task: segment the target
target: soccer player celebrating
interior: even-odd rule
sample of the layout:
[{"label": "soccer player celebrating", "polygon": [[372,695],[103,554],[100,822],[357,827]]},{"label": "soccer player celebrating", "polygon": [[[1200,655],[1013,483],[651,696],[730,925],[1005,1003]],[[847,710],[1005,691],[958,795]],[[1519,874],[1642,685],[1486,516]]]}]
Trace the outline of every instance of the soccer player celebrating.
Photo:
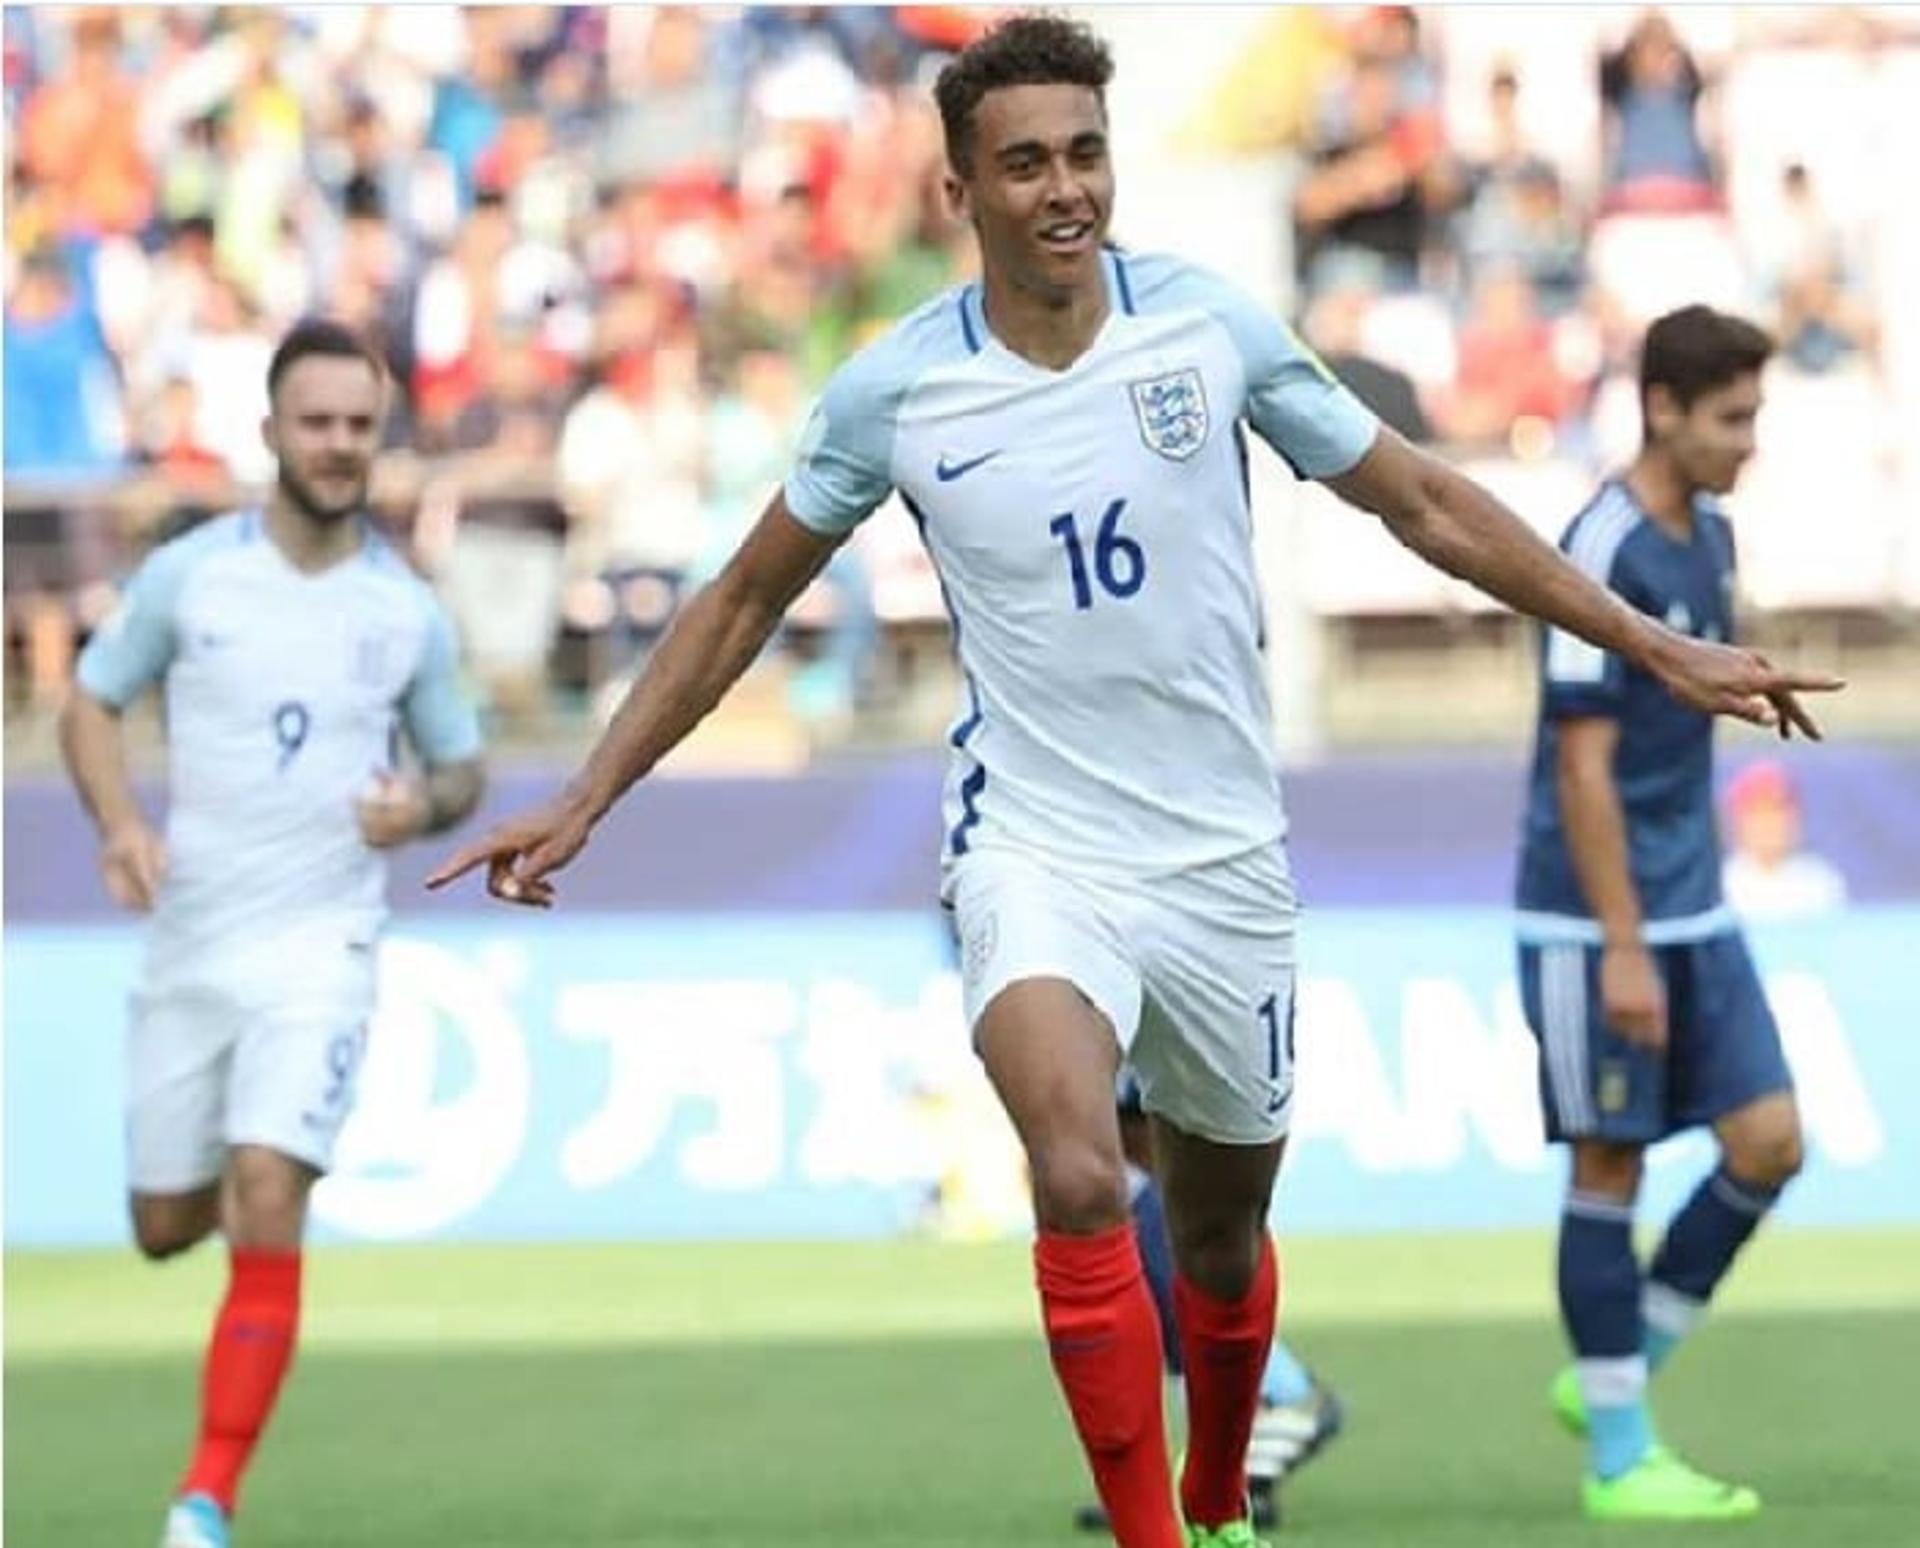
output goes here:
[{"label": "soccer player celebrating", "polygon": [[[1563,1422],[1591,1442],[1583,1495],[1586,1514],[1603,1519],[1704,1519],[1752,1516],[1760,1506],[1755,1492],[1700,1475],[1657,1441],[1645,1389],[1801,1163],[1800,1125],[1777,1030],[1734,916],[1723,901],[1712,789],[1712,720],[1640,664],[1553,627],[1544,638],[1540,718],[1518,883],[1520,972],[1527,1018],[1541,1045],[1540,1080],[1548,1134],[1571,1147],[1571,1180],[1560,1228],[1557,1286],[1576,1362],[1555,1381],[1552,1401]],[[1754,326],[1696,304],[1657,319],[1644,338],[1640,375],[1644,444],[1624,476],[1605,482],[1561,540],[1574,565],[1642,612],[1708,642],[1731,638],[1734,552],[1730,526],[1715,504],[1751,456],[1769,338]],[[1672,1222],[1644,1280],[1635,1259],[1631,1225],[1646,1144],[1702,1123],[1714,1127],[1720,1160]],[[1814,733],[1801,716],[1780,725]]]},{"label": "soccer player celebrating", "polygon": [[[329,322],[303,322],[283,339],[270,362],[264,435],[277,460],[277,482],[263,507],[216,518],[152,552],[133,578],[121,609],[84,651],[60,733],[72,778],[101,835],[100,866],[116,901],[153,915],[128,1044],[131,1216],[141,1252],[165,1260],[219,1229],[229,1245],[232,1277],[207,1350],[198,1441],[166,1521],[163,1548],[226,1548],[238,1487],[294,1352],[307,1201],[348,1111],[374,996],[374,943],[384,915],[384,850],[450,826],[471,811],[481,790],[479,726],[457,686],[453,632],[431,594],[362,516],[387,391],[382,365],[355,335]],[[164,841],[149,826],[130,788],[122,750],[121,711],[152,683],[164,684],[171,802]],[[424,778],[391,767],[400,725],[426,764]]]},{"label": "soccer player celebrating", "polygon": [[[834,374],[803,438],[795,469],[720,575],[688,604],[578,775],[549,804],[514,818],[446,862],[436,884],[483,864],[494,896],[535,907],[553,903],[554,879],[611,805],[693,727],[750,663],[787,607],[855,526],[897,489],[917,519],[949,599],[966,698],[951,741],[942,886],[961,941],[963,1000],[977,1050],[1026,1150],[1037,1216],[1036,1274],[1051,1357],[1101,1498],[1122,1548],[1252,1543],[1244,1465],[1274,1325],[1278,1273],[1265,1222],[1291,1104],[1295,913],[1263,675],[1240,423],[1452,571],[1658,674],[1692,705],[1772,721],[1805,683],[1748,654],[1671,632],[1610,595],[1475,485],[1386,432],[1270,315],[1220,281],[1175,259],[1122,254],[1104,242],[1115,196],[1104,99],[1111,56],[1082,24],[1021,14],[986,34],[944,68],[936,88],[950,162],[948,192],[977,233],[984,276],[923,306]],[[1113,1091],[1123,1053],[1140,1079],[1176,1266],[1175,1309],[1188,1389],[1189,1445],[1176,1505],[1162,1423],[1161,1334],[1131,1229]]]}]

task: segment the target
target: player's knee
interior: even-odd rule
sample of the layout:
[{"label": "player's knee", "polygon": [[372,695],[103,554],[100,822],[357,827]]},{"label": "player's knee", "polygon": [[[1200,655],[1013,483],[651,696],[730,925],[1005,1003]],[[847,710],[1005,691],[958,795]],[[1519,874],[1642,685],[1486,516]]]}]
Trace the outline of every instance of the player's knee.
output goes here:
[{"label": "player's knee", "polygon": [[1084,1233],[1107,1229],[1127,1219],[1125,1167],[1120,1156],[1091,1145],[1061,1144],[1031,1158],[1036,1214],[1044,1228]]},{"label": "player's knee", "polygon": [[160,1228],[136,1226],[135,1241],[140,1254],[150,1262],[163,1262],[188,1250],[202,1239],[202,1235]]},{"label": "player's knee", "polygon": [[1744,1135],[1726,1147],[1725,1163],[1729,1172],[1738,1179],[1774,1189],[1782,1188],[1799,1173],[1804,1163],[1804,1147],[1798,1123],[1789,1117],[1750,1134]]},{"label": "player's knee", "polygon": [[186,1211],[145,1209],[136,1206],[133,1212],[133,1231],[136,1247],[143,1257],[152,1262],[161,1262],[184,1253],[203,1240],[210,1231],[212,1222]]},{"label": "player's knee", "polygon": [[315,1175],[302,1164],[272,1153],[256,1152],[235,1155],[231,1169],[229,1235],[238,1243],[251,1246],[296,1246],[303,1232],[307,1199]]},{"label": "player's knee", "polygon": [[1643,1152],[1639,1146],[1582,1141],[1576,1146],[1573,1165],[1573,1184],[1580,1192],[1630,1204],[1637,1198],[1643,1171]]}]

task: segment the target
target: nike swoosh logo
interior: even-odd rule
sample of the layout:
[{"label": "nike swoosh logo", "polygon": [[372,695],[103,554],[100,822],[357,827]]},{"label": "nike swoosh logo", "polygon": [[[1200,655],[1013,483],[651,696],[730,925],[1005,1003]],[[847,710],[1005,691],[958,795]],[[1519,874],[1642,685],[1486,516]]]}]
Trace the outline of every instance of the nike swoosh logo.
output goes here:
[{"label": "nike swoosh logo", "polygon": [[943,483],[957,480],[967,473],[998,456],[1001,450],[997,449],[962,462],[951,463],[943,456],[938,460],[935,470],[936,478]]}]

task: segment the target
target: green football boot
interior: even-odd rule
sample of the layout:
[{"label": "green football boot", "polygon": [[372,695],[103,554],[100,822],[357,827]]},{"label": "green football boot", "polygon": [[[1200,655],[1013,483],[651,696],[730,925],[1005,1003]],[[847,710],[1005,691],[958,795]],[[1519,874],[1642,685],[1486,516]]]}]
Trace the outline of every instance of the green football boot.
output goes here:
[{"label": "green football boot", "polygon": [[1585,1515],[1594,1521],[1695,1521],[1748,1519],[1758,1514],[1762,1503],[1754,1490],[1710,1477],[1693,1468],[1662,1446],[1654,1445],[1636,1466],[1612,1479],[1584,1478],[1582,1490]]}]

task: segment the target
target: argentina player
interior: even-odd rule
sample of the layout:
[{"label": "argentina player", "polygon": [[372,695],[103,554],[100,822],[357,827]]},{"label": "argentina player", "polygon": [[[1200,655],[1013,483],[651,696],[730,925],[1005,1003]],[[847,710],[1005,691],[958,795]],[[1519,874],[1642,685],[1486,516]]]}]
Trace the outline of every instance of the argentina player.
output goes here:
[{"label": "argentina player", "polygon": [[[306,1202],[348,1112],[374,994],[374,944],[384,916],[385,850],[461,821],[480,796],[479,728],[459,688],[452,630],[429,590],[364,522],[367,483],[383,415],[386,376],[376,357],[348,330],[317,320],[294,328],[269,363],[267,436],[278,479],[264,506],[220,517],[153,551],[133,577],[118,615],[88,643],[61,726],[62,746],[74,782],[101,835],[101,868],[117,902],[152,915],[128,1039],[128,1138],[132,1225],[142,1253],[159,1261],[221,1230],[230,1247],[231,1280],[207,1350],[198,1441],[164,1528],[163,1548],[225,1548],[242,1474],[273,1406],[296,1343]],[[130,787],[122,751],[121,712],[153,684],[163,687],[169,747],[169,808],[164,841],[149,828]],[[402,729],[425,764],[425,777],[403,776],[389,766]]]},{"label": "argentina player", "polygon": [[[1571,1180],[1560,1227],[1558,1293],[1577,1361],[1556,1380],[1552,1400],[1564,1424],[1590,1440],[1583,1508],[1597,1519],[1728,1519],[1759,1510],[1756,1493],[1700,1474],[1657,1442],[1646,1401],[1647,1374],[1670,1354],[1801,1162],[1799,1120],[1777,1030],[1734,916],[1724,900],[1713,800],[1713,722],[1636,664],[1555,628],[1545,634],[1539,726],[1518,882],[1520,976],[1527,1018],[1541,1044],[1540,1081],[1548,1134],[1571,1148]],[[1733,531],[1716,504],[1753,452],[1761,376],[1772,342],[1753,325],[1696,304],[1656,320],[1645,337],[1639,374],[1645,439],[1632,466],[1603,485],[1562,540],[1572,562],[1643,612],[1712,642],[1733,637]],[[1714,1128],[1721,1160],[1672,1222],[1643,1280],[1633,1252],[1632,1218],[1646,1144],[1697,1124]]]},{"label": "argentina player", "polygon": [[[1679,635],[1623,605],[1474,484],[1390,434],[1269,314],[1216,278],[1174,258],[1122,254],[1105,242],[1115,194],[1104,95],[1112,60],[1087,27],[1050,15],[1009,18],[947,65],[937,84],[955,204],[978,236],[983,278],[931,301],[841,368],[827,385],[788,481],[723,572],[689,604],[578,775],[548,805],[514,818],[446,862],[436,885],[484,864],[493,896],[542,908],[600,817],[706,714],[757,654],[785,609],[859,523],[897,490],[917,521],[946,590],[965,685],[945,792],[942,893],[956,914],[965,1007],[978,1052],[1027,1152],[1039,1230],[1035,1269],[1053,1364],[1117,1540],[1126,1548],[1253,1543],[1244,1466],[1274,1324],[1278,1276],[1265,1222],[1293,1095],[1294,899],[1262,668],[1242,432],[1250,427],[1295,467],[1384,518],[1410,547],[1512,603],[1648,667],[1691,704],[1757,719],[1796,714],[1795,680],[1748,654]],[[1162,1425],[1161,1334],[1132,1233],[1113,1089],[1123,1053],[1140,1079],[1176,1262],[1175,1310],[1188,1384],[1189,1449],[1176,1503]]]}]

